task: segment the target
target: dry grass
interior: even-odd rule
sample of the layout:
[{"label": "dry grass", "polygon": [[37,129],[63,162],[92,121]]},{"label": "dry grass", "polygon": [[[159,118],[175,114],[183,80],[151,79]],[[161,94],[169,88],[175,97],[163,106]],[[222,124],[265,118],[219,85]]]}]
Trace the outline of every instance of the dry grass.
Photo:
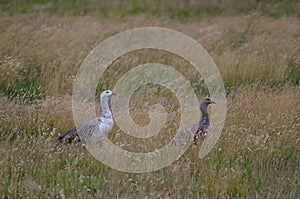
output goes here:
[{"label": "dry grass", "polygon": [[[162,197],[174,198],[179,197],[213,197],[246,197],[279,198],[286,197],[297,198],[299,192],[297,185],[299,178],[299,157],[300,125],[300,112],[297,100],[300,96],[299,90],[288,87],[282,90],[270,91],[265,87],[241,87],[233,94],[228,97],[229,104],[226,123],[220,140],[215,148],[206,158],[199,160],[196,151],[191,149],[178,161],[166,168],[155,172],[142,174],[128,174],[111,169],[96,161],[80,144],[56,146],[55,141],[58,133],[72,125],[72,119],[63,117],[65,114],[71,115],[69,97],[46,100],[37,105],[23,106],[11,104],[1,115],[1,132],[6,132],[1,139],[1,187],[2,196],[13,197],[59,197],[64,194],[67,198],[80,197],[119,197],[123,198],[130,197],[138,198],[143,197],[157,198]],[[115,140],[119,131],[116,127],[109,139]],[[132,139],[123,138],[123,142],[132,143]],[[166,133],[162,135],[162,139],[168,139],[169,135]]]},{"label": "dry grass", "polygon": [[[40,13],[15,14],[11,16],[6,13],[1,13],[0,28],[0,92],[0,192],[2,198],[299,198],[299,175],[300,108],[299,104],[300,92],[299,88],[300,44],[300,23],[298,17],[281,17],[276,19],[256,14],[238,16],[189,18],[182,21],[162,16],[158,17],[145,15],[107,18],[96,16],[51,15]],[[72,84],[81,62],[91,49],[108,37],[124,30],[143,26],[157,26],[169,28],[185,33],[200,42],[216,62],[224,79],[228,93],[228,112],[221,138],[213,150],[203,159],[199,160],[197,151],[191,148],[176,162],[168,167],[155,172],[139,174],[125,173],[111,169],[94,159],[81,144],[56,145],[56,136],[73,126],[71,100]],[[144,125],[149,122],[148,109],[152,104],[157,102],[163,105],[169,114],[166,125],[159,135],[149,140],[134,139],[128,136],[116,126],[109,137],[114,143],[134,152],[148,151],[165,145],[175,133],[179,117],[178,102],[169,90],[151,85],[145,85],[132,96],[130,113],[137,123]],[[195,90],[199,99],[207,94],[207,90],[191,66],[178,56],[163,51],[143,50],[122,56],[112,64],[106,72],[110,79],[100,79],[97,93],[106,88],[112,88],[123,74],[135,65],[154,61],[171,65],[188,79]]]},{"label": "dry grass", "polygon": [[[157,26],[169,28],[182,32],[194,38],[201,43],[214,59],[220,70],[226,85],[229,88],[243,84],[250,84],[256,82],[263,82],[269,84],[279,84],[286,81],[284,74],[290,60],[295,60],[299,68],[299,30],[300,24],[298,18],[287,18],[283,17],[277,20],[256,15],[233,17],[217,17],[199,21],[190,20],[188,24],[164,18],[159,19],[151,17],[127,17],[123,19],[99,19],[87,16],[78,18],[70,16],[61,17],[55,16],[26,14],[9,17],[5,15],[1,21],[1,26],[6,28],[2,30],[0,41],[1,69],[1,78],[10,82],[9,78],[14,78],[13,74],[17,74],[28,62],[35,65],[42,70],[39,77],[42,88],[50,95],[71,93],[72,83],[80,64],[89,51],[99,43],[111,35],[134,27],[151,26]],[[172,60],[166,55],[160,59]],[[129,63],[135,61],[130,59]],[[148,59],[153,58],[149,55]],[[11,75],[6,76],[7,72]]]}]

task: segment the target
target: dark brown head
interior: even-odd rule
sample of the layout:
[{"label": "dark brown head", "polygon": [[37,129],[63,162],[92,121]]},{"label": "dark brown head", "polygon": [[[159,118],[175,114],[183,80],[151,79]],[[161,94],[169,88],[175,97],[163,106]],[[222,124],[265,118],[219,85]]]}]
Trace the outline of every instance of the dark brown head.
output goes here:
[{"label": "dark brown head", "polygon": [[202,105],[206,105],[206,107],[210,104],[216,104],[216,102],[212,99],[208,97],[206,97],[202,99],[200,103],[200,108]]}]

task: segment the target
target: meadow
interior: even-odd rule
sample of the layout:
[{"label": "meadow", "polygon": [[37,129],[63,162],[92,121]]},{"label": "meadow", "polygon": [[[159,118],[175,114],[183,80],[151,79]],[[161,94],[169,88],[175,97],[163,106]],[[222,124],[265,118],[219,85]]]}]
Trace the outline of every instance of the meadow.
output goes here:
[{"label": "meadow", "polygon": [[[224,0],[221,4],[216,1],[126,1],[92,1],[88,4],[84,1],[40,1],[0,1],[0,178],[0,198],[300,198],[300,192],[300,104],[300,25],[299,16],[300,4],[296,1],[228,1]],[[144,26],[155,26],[169,28],[183,33],[195,39],[208,51],[218,67],[224,81],[227,94],[227,114],[224,127],[220,139],[212,151],[202,159],[198,159],[198,151],[191,147],[180,159],[169,166],[157,171],[139,174],[127,173],[111,169],[94,158],[81,143],[66,144],[55,142],[58,135],[73,127],[72,108],[72,88],[77,70],[88,53],[103,40],[122,31]],[[150,151],[149,147],[163,147],[176,131],[176,124],[180,114],[178,100],[168,89],[155,85],[145,85],[134,94],[131,101],[130,113],[135,122],[142,125],[149,123],[148,111],[150,106],[157,102],[163,105],[169,114],[167,123],[157,138],[146,140],[129,137],[116,125],[109,137],[115,144],[132,151]],[[147,49],[129,53],[116,60],[105,72],[107,77],[100,80],[97,89],[96,100],[98,105],[98,94],[105,89],[112,89],[119,78],[131,68],[142,63],[157,62],[172,66],[189,80],[199,100],[208,94],[206,86],[190,64],[178,56],[167,52]]]}]

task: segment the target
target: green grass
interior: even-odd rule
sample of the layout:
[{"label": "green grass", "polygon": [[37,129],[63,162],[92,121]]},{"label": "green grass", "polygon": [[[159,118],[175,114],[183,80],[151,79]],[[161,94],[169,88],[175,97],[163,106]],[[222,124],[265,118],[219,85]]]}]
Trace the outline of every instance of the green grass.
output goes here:
[{"label": "green grass", "polygon": [[285,77],[288,82],[292,85],[299,85],[300,83],[300,64],[299,62],[298,64],[296,59],[291,59],[289,60],[288,61],[288,65],[285,72]]},{"label": "green grass", "polygon": [[[9,99],[19,103],[27,104],[39,99],[43,98],[45,94],[45,89],[42,87],[41,82],[42,76],[41,72],[41,68],[38,64],[33,62],[34,61],[28,60],[24,65],[19,68],[12,66],[8,67],[0,76],[1,80],[0,81],[0,93],[5,96]],[[9,59],[6,53],[1,60],[2,61],[1,66],[7,64],[7,59]]]},{"label": "green grass", "polygon": [[[40,197],[54,197],[63,193],[67,198],[80,197],[106,197],[111,198],[122,197],[155,196],[172,197],[191,197],[195,198],[206,196],[211,198],[228,196],[236,198],[249,197],[264,197],[276,196],[296,198],[299,193],[296,186],[297,180],[297,173],[299,149],[295,151],[295,146],[286,146],[276,150],[271,154],[267,151],[258,151],[254,152],[240,151],[238,155],[232,157],[225,151],[213,152],[203,160],[192,159],[188,160],[181,159],[172,165],[159,171],[142,174],[128,174],[113,170],[98,162],[86,152],[84,148],[79,146],[60,146],[55,149],[48,140],[34,138],[29,144],[24,140],[18,140],[11,149],[7,149],[6,155],[16,158],[5,158],[6,164],[1,171],[3,179],[7,179],[1,191],[7,197],[25,196]],[[45,149],[35,146],[44,143]],[[288,150],[289,158],[285,157]],[[186,154],[187,158],[192,154]]]},{"label": "green grass", "polygon": [[208,1],[197,2],[188,0],[182,1],[173,1],[169,0],[165,1],[149,1],[145,0],[137,1],[125,1],[119,0],[111,1],[105,0],[100,2],[93,0],[88,1],[78,0],[57,1],[51,0],[28,0],[24,1],[18,0],[13,1],[3,0],[0,3],[0,10],[9,13],[13,14],[17,13],[46,12],[50,14],[57,14],[61,15],[68,13],[75,15],[92,15],[109,17],[110,16],[121,16],[146,14],[160,16],[165,16],[178,19],[183,19],[207,16],[247,14],[257,11],[262,13],[265,15],[277,18],[283,15],[291,16],[299,14],[297,1],[293,0],[273,1],[275,0],[259,1],[253,1],[249,0],[245,1],[234,1],[224,0],[216,2]]}]

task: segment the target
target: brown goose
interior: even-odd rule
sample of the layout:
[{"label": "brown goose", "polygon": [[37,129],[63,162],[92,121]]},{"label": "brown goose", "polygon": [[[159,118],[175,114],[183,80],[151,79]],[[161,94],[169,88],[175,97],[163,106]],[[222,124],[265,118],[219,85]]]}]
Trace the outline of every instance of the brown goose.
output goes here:
[{"label": "brown goose", "polygon": [[209,134],[210,124],[209,115],[207,109],[210,104],[216,104],[216,102],[210,98],[208,97],[204,97],[200,102],[200,110],[202,114],[200,121],[194,124],[188,126],[182,129],[181,129],[172,142],[172,146],[186,146],[190,144],[192,141],[195,146],[199,141],[202,142]]}]

